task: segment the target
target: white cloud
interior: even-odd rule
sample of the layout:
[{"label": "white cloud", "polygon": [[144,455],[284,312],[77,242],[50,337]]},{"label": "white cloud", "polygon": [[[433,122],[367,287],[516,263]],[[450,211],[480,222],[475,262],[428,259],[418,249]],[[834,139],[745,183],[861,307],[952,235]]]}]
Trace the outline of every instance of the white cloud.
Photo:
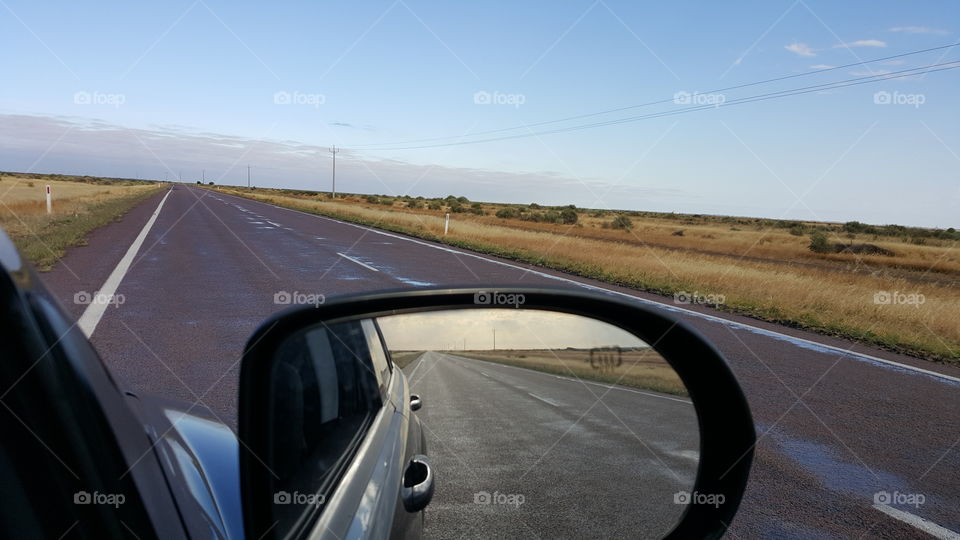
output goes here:
[{"label": "white cloud", "polygon": [[886,47],[886,43],[880,40],[870,39],[866,40],[859,40],[851,42],[834,45],[834,48],[838,48],[867,47]]},{"label": "white cloud", "polygon": [[809,69],[821,70],[824,69],[833,69],[835,66],[824,64],[815,64],[817,65],[813,65],[809,66]]},{"label": "white cloud", "polygon": [[901,26],[899,27],[893,27],[888,30],[892,32],[900,32],[910,34],[921,34],[944,35],[950,34],[945,30],[922,26]]},{"label": "white cloud", "polygon": [[817,56],[811,47],[804,43],[795,42],[786,46],[784,48],[800,56],[809,57]]}]

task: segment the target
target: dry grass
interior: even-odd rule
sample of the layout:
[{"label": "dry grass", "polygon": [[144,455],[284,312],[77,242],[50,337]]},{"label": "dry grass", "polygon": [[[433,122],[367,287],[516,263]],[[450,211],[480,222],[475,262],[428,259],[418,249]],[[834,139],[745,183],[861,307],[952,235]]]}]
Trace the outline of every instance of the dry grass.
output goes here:
[{"label": "dry grass", "polygon": [[[685,226],[683,236],[675,236],[678,221],[635,219],[633,231],[617,231],[592,226],[589,218],[578,226],[537,223],[452,213],[450,235],[443,237],[443,218],[440,212],[369,204],[358,197],[334,201],[325,198],[282,195],[272,191],[221,188],[231,193],[305,211],[328,215],[553,268],[635,288],[667,294],[683,291],[726,296],[721,309],[865,341],[873,344],[934,359],[960,361],[960,255],[949,242],[918,246],[887,239],[871,242],[894,250],[898,257],[837,255],[819,256],[806,250],[809,238],[791,235],[785,230],[745,230],[722,223]],[[924,302],[920,305],[875,303],[875,295],[883,292],[922,293]]]},{"label": "dry grass", "polygon": [[623,365],[602,369],[591,365],[589,351],[583,350],[518,350],[514,351],[457,351],[451,354],[458,356],[525,368],[569,377],[627,386],[676,395],[687,396],[687,391],[679,377],[662,356],[652,350],[624,351],[622,357]]},{"label": "dry grass", "polygon": [[[12,239],[22,254],[40,270],[48,270],[63,254],[68,247],[84,244],[86,234],[94,229],[118,218],[138,203],[161,189],[159,184],[150,182],[112,181],[97,179],[99,183],[38,178],[16,174],[0,174],[0,225]],[[51,185],[53,197],[52,214],[46,212],[45,185]]]}]

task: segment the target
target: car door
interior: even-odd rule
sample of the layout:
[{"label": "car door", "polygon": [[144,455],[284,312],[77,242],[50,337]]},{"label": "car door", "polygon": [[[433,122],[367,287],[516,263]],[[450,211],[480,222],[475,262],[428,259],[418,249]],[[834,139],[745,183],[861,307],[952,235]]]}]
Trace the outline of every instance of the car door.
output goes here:
[{"label": "car door", "polygon": [[[271,354],[268,369],[256,381],[266,400],[249,414],[267,414],[262,425],[269,426],[259,438],[246,441],[249,461],[261,470],[256,485],[248,486],[253,498],[246,501],[248,535],[273,537],[386,538],[395,533],[406,537],[419,533],[420,513],[407,510],[401,498],[408,447],[409,416],[400,406],[408,396],[402,376],[393,369],[374,322],[369,320],[354,320],[312,326],[285,338]],[[251,420],[243,411],[240,418]]]},{"label": "car door", "polygon": [[0,538],[54,537],[119,538],[133,535],[143,538],[184,536],[184,532],[161,470],[143,428],[92,347],[39,282],[35,273],[21,260],[4,232],[0,236],[0,434]]}]

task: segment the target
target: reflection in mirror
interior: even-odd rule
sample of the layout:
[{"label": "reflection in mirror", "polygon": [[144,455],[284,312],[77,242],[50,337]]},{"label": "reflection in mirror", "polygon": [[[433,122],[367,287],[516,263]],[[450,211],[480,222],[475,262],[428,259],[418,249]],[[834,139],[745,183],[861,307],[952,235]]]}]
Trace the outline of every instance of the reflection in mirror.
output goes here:
[{"label": "reflection in mirror", "polygon": [[662,537],[678,523],[694,489],[699,453],[698,419],[681,380],[663,357],[636,336],[609,324],[575,315],[527,309],[504,308],[455,310],[386,316],[377,320],[394,365],[401,367],[409,380],[410,392],[421,396],[423,407],[417,413],[426,436],[430,460],[438,480],[425,523],[428,537],[487,537]]}]

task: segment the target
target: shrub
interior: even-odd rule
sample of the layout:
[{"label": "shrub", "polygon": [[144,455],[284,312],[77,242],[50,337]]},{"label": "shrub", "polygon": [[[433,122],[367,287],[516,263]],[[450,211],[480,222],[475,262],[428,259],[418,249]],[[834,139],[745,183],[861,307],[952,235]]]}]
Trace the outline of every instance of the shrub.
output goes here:
[{"label": "shrub", "polygon": [[570,207],[563,209],[560,213],[560,218],[562,223],[567,224],[573,224],[577,223],[578,219],[578,215],[576,211],[571,204]]},{"label": "shrub", "polygon": [[442,206],[440,202],[438,201],[432,201],[428,203],[428,208],[431,210],[441,210]]},{"label": "shrub", "polygon": [[790,228],[789,233],[794,236],[802,236],[804,235],[804,231],[802,225],[798,225]]},{"label": "shrub", "polygon": [[504,219],[516,219],[518,216],[518,212],[513,208],[506,207],[508,208],[503,208],[497,211],[495,215],[499,218]]},{"label": "shrub", "polygon": [[810,251],[817,253],[829,253],[834,251],[834,250],[829,243],[827,236],[822,232],[818,231],[811,234],[811,240],[809,246]]},{"label": "shrub", "polygon": [[610,228],[624,230],[628,230],[632,228],[632,221],[628,217],[623,215],[619,215],[614,218],[610,223]]}]

